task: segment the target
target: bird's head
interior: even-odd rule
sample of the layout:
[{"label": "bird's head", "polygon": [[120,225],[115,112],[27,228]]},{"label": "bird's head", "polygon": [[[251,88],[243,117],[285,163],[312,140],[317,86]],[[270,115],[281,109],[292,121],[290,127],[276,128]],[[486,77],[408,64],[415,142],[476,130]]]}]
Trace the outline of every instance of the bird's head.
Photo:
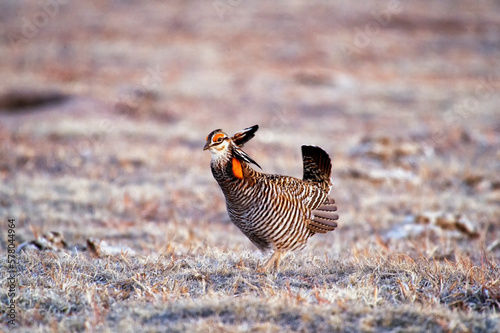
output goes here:
[{"label": "bird's head", "polygon": [[236,133],[233,137],[229,137],[226,133],[219,129],[213,131],[207,136],[205,145],[203,149],[211,152],[212,156],[212,160],[224,160],[232,157],[236,157],[241,160],[250,163],[252,163],[260,167],[257,163],[246,154],[241,148],[247,141],[254,137],[254,133],[258,130],[258,125],[254,125],[254,126],[247,128]]},{"label": "bird's head", "polygon": [[228,135],[221,130],[222,129],[218,129],[213,131],[207,136],[205,145],[203,150],[209,150],[214,157],[218,157],[227,154],[231,145],[231,138],[227,136]]}]

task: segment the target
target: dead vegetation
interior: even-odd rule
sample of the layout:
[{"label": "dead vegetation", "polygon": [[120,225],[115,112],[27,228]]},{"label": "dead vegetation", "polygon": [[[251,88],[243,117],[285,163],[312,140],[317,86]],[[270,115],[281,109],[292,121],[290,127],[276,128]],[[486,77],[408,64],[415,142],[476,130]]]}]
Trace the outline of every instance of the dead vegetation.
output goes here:
[{"label": "dead vegetation", "polygon": [[[279,274],[257,274],[257,263],[265,261],[225,219],[223,203],[218,202],[216,210],[207,217],[214,221],[192,220],[185,211],[187,199],[185,193],[177,198],[172,197],[172,210],[160,206],[155,216],[158,222],[148,221],[149,214],[143,214],[142,204],[127,203],[149,199],[127,199],[123,211],[116,205],[107,205],[100,209],[112,208],[109,219],[92,222],[92,230],[83,229],[80,225],[68,225],[65,232],[71,240],[64,247],[73,249],[84,243],[82,237],[99,237],[119,248],[129,246],[135,250],[135,255],[125,250],[103,255],[101,243],[94,240],[86,245],[98,244],[100,250],[52,251],[46,246],[44,251],[27,251],[20,255],[19,295],[16,299],[20,325],[31,331],[38,329],[134,331],[145,329],[183,331],[248,331],[384,331],[390,329],[426,331],[488,332],[498,329],[499,289],[498,247],[488,246],[488,251],[482,246],[494,244],[496,228],[483,223],[480,240],[468,239],[460,241],[445,233],[439,234],[424,233],[399,239],[395,237],[385,243],[366,235],[370,232],[361,225],[344,225],[342,232],[329,239],[315,239],[307,250],[288,256]],[[66,223],[49,210],[44,211],[58,222],[43,221],[46,229]],[[32,237],[29,229],[18,228],[19,239]],[[88,206],[74,205],[75,215],[81,216]],[[48,199],[62,215],[65,209],[55,199]],[[371,221],[370,226],[377,227],[378,221]],[[189,200],[196,200],[192,192]]]},{"label": "dead vegetation", "polygon": [[142,258],[134,257],[125,253],[97,260],[85,254],[67,255],[40,252],[21,256],[20,286],[34,286],[31,292],[22,287],[18,301],[22,326],[58,327],[76,331],[90,329],[120,331],[133,331],[143,327],[201,331],[210,328],[231,331],[257,330],[334,331],[384,330],[390,327],[402,329],[433,331],[492,331],[498,324],[498,319],[492,314],[499,309],[500,285],[498,279],[499,270],[497,264],[485,259],[480,267],[467,258],[458,257],[454,262],[429,260],[421,258],[413,259],[406,255],[380,255],[368,251],[356,253],[351,257],[338,260],[313,256],[292,256],[278,274],[261,274],[256,272],[256,256],[250,253],[225,253],[210,247],[205,255],[165,256]]},{"label": "dead vegetation", "polygon": [[[151,1],[140,5],[119,1],[60,2],[59,11],[25,37],[23,27],[44,11],[41,2],[4,1],[0,3],[2,61],[0,65],[0,217],[14,219],[19,261],[15,300],[19,332],[73,331],[274,332],[292,331],[399,332],[494,332],[500,330],[500,123],[498,112],[500,83],[498,2],[486,1],[472,5],[450,1],[431,2],[405,1],[384,27],[373,15],[390,9],[385,1],[358,4],[342,1],[325,4],[301,1],[283,7],[267,2],[223,2],[222,13],[211,2]],[[329,152],[333,162],[333,193],[340,211],[339,228],[331,234],[314,236],[305,250],[285,256],[280,273],[258,273],[258,268],[269,256],[258,252],[228,220],[223,197],[209,171],[209,155],[202,152],[205,136],[216,127],[231,132],[259,123],[261,129],[245,149],[267,172],[301,176],[300,144],[317,144]],[[7,276],[0,275],[1,330],[11,329],[4,319],[9,301]],[[0,263],[2,272],[8,267],[5,223],[0,238]],[[380,25],[361,43],[367,23]]]}]

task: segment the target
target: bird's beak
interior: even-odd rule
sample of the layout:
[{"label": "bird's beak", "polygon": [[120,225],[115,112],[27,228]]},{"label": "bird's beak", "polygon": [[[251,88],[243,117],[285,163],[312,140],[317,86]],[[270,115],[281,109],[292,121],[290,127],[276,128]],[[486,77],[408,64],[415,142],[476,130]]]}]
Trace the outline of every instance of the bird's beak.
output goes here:
[{"label": "bird's beak", "polygon": [[204,146],[203,150],[207,150],[209,148],[210,144],[210,143],[208,140]]}]

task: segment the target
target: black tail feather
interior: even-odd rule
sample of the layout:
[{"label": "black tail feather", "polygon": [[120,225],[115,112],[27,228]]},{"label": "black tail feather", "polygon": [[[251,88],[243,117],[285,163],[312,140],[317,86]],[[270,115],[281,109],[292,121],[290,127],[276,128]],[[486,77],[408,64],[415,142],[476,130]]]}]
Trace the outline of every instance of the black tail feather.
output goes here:
[{"label": "black tail feather", "polygon": [[303,181],[311,181],[320,183],[325,182],[330,183],[331,169],[331,161],[329,156],[324,150],[317,146],[303,145],[302,147],[303,165],[304,169],[303,176]]}]

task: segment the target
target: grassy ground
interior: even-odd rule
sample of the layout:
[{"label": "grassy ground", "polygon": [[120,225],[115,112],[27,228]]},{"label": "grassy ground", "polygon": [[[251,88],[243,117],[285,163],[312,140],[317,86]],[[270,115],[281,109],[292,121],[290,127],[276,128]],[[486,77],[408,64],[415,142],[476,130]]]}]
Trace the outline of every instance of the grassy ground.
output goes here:
[{"label": "grassy ground", "polygon": [[[306,2],[296,1],[282,6],[265,2],[229,2],[151,1],[137,5],[124,1],[85,1],[47,5],[26,1],[3,1],[0,5],[0,75],[0,215],[1,219],[0,260],[3,272],[8,270],[8,219],[15,219],[15,245],[20,247],[15,288],[16,323],[20,331],[200,331],[492,332],[500,329],[500,119],[500,23],[496,1],[468,2],[374,1],[368,4]],[[339,207],[339,228],[330,234],[313,236],[305,250],[287,255],[278,273],[259,273],[257,269],[270,255],[259,253],[228,219],[222,194],[209,171],[209,153],[201,151],[207,134],[217,127],[231,133],[257,123],[261,128],[245,149],[267,172],[301,176],[300,144],[319,144],[333,159],[333,195]],[[8,329],[9,275],[0,275],[1,330]],[[58,232],[65,240],[56,242],[49,232]]]}]

